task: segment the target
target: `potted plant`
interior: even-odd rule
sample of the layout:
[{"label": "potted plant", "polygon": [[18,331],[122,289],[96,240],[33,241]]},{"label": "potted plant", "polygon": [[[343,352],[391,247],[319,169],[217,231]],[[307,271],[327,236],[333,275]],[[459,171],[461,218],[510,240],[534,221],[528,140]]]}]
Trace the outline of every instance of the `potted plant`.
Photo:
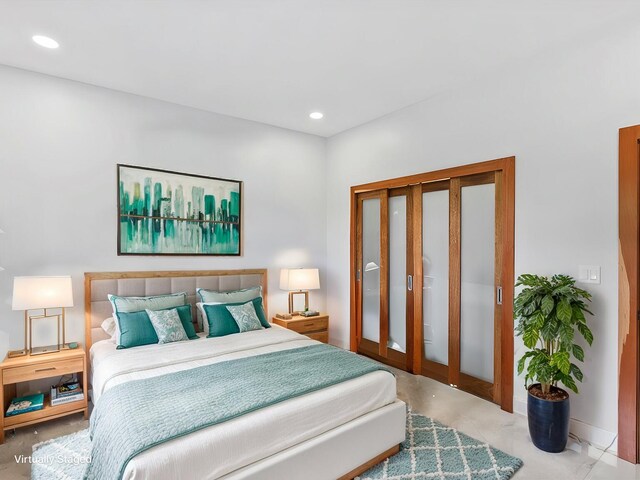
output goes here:
[{"label": "potted plant", "polygon": [[555,275],[550,278],[543,276],[524,274],[518,278],[516,285],[524,287],[515,299],[514,316],[518,321],[516,334],[522,337],[525,346],[529,349],[518,362],[518,374],[525,372],[525,387],[528,391],[528,419],[530,435],[535,446],[542,450],[555,453],[563,451],[568,440],[569,418],[569,393],[556,385],[560,382],[577,394],[576,380],[582,382],[583,374],[572,358],[582,362],[584,358],[584,350],[574,340],[576,330],[591,346],[593,335],[586,322],[585,313],[592,314],[586,307],[592,296],[586,291],[576,287],[573,277],[562,275]]}]

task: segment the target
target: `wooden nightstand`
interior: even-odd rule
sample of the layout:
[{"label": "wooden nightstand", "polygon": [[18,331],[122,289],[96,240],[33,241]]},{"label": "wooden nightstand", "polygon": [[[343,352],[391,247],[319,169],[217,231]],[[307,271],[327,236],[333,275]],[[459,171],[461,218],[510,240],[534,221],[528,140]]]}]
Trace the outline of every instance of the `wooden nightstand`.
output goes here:
[{"label": "wooden nightstand", "polygon": [[[0,365],[0,378],[2,382],[2,388],[0,388],[0,404],[3,408],[0,427],[0,444],[4,443],[4,431],[38,423],[68,415],[83,412],[86,420],[88,417],[87,372],[86,354],[80,344],[77,349],[68,349],[58,352],[31,356],[31,355],[5,359]],[[49,391],[45,392],[44,408],[36,411],[5,417],[6,411],[12,399],[16,397],[16,384],[23,382],[47,378],[52,378],[52,384],[58,381],[58,377],[72,373],[82,374],[81,379],[84,395],[83,400],[55,406],[50,405]]]},{"label": "wooden nightstand", "polygon": [[312,317],[294,316],[290,319],[286,320],[275,317],[272,318],[272,322],[287,329],[292,330],[307,336],[312,339],[320,341],[324,343],[328,343],[328,330],[329,316],[326,314],[321,314],[318,316]]}]

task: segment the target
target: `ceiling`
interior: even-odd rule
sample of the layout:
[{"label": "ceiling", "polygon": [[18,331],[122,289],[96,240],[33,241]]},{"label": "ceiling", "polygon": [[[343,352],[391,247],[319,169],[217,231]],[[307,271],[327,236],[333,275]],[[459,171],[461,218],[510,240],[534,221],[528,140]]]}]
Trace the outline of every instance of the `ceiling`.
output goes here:
[{"label": "ceiling", "polygon": [[[0,0],[0,63],[202,109],[328,137],[384,115],[521,60],[607,33],[640,13],[640,2],[636,0],[206,0]],[[37,33],[49,36],[61,43],[58,50],[47,50],[34,44],[30,38]],[[325,113],[322,120],[310,120],[309,113],[316,110]]]}]

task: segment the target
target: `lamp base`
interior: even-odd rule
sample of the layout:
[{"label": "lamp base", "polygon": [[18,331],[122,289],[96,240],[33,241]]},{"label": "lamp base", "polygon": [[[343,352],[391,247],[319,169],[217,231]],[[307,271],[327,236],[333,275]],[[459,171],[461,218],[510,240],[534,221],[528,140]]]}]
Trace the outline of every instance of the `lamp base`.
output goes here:
[{"label": "lamp base", "polygon": [[42,346],[40,347],[31,348],[30,353],[30,355],[37,355],[51,353],[59,352],[61,350],[61,346],[59,345],[50,345],[46,346]]},{"label": "lamp base", "polygon": [[9,359],[10,358],[14,358],[24,356],[28,353],[26,349],[22,349],[24,350],[19,350],[9,351],[7,355]]},{"label": "lamp base", "polygon": [[[293,291],[289,292],[289,314],[294,315],[299,315],[303,312],[308,310],[309,306],[309,292],[301,290],[302,291]],[[294,310],[294,296],[301,295],[304,297],[304,310]]]}]

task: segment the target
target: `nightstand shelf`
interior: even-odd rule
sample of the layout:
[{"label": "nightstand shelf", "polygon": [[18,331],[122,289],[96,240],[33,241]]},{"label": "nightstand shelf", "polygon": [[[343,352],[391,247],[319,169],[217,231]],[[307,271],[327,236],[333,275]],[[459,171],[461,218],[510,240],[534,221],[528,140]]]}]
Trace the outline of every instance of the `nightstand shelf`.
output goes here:
[{"label": "nightstand shelf", "polygon": [[60,405],[50,406],[50,397],[46,394],[43,409],[4,418],[4,429],[11,429],[34,424],[39,423],[44,419],[48,420],[64,416],[75,413],[82,413],[85,409],[85,401],[81,400]]},{"label": "nightstand shelf", "polygon": [[[32,356],[28,355],[14,358],[6,358],[4,362],[0,363],[0,378],[2,385],[0,392],[0,405],[3,409],[0,419],[0,444],[4,442],[4,431],[31,425],[76,413],[84,413],[84,418],[88,418],[87,372],[86,354],[80,346],[74,350],[67,349],[59,352]],[[17,384],[24,382],[49,378],[55,379],[73,373],[78,374],[81,380],[84,395],[85,399],[51,407],[49,393],[45,394],[44,406],[42,409],[13,416],[4,416],[11,401],[16,396]]]},{"label": "nightstand shelf", "polygon": [[326,314],[322,314],[312,317],[294,316],[290,319],[282,319],[275,317],[272,318],[272,322],[287,329],[295,331],[310,338],[324,343],[328,343],[328,332],[329,316]]}]

